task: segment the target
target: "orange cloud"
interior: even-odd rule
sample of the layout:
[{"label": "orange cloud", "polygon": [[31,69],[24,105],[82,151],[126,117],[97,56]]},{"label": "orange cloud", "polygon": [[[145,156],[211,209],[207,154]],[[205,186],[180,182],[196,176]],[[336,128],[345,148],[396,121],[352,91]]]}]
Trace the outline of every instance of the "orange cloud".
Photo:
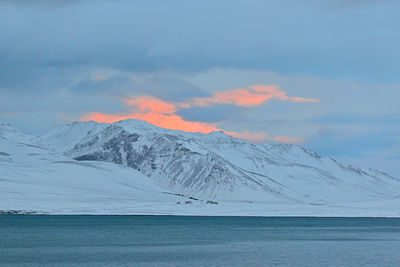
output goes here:
[{"label": "orange cloud", "polygon": [[[167,102],[157,98],[149,96],[138,96],[130,97],[124,100],[125,104],[132,109],[132,112],[125,114],[108,114],[100,112],[90,112],[79,119],[85,121],[93,120],[98,122],[109,123],[127,119],[140,119],[160,127],[175,130],[179,130],[191,132],[209,133],[213,131],[223,131],[216,123],[199,122],[187,121],[175,113],[182,108],[189,108],[193,106],[208,106],[216,104],[231,104],[241,106],[256,106],[273,98],[281,100],[297,102],[318,102],[317,99],[294,97],[287,96],[285,92],[280,90],[277,86],[271,85],[255,85],[247,87],[214,93],[211,97],[205,98],[195,98],[187,102],[175,103]],[[288,143],[301,143],[300,139],[293,137],[280,136],[270,137],[264,133],[252,133],[247,131],[241,132],[225,131],[228,135],[258,143],[269,141],[274,141]]]},{"label": "orange cloud", "polygon": [[172,115],[167,115],[156,113],[147,113],[145,114],[133,114],[132,118],[143,120],[160,127],[170,129],[177,130],[181,130],[189,132],[196,132],[207,133],[220,130],[220,129],[216,127],[214,123],[194,122],[186,121],[181,117],[177,115],[171,114]]},{"label": "orange cloud", "polygon": [[142,96],[138,97],[132,97],[125,100],[125,103],[130,106],[134,107],[141,113],[145,113],[150,112],[155,113],[172,114],[176,112],[177,110],[176,106],[174,104],[166,102],[156,98],[147,96]]},{"label": "orange cloud", "polygon": [[272,85],[254,85],[244,88],[235,89],[219,92],[214,93],[211,97],[205,98],[194,98],[191,105],[198,106],[208,106],[216,104],[231,104],[241,106],[255,106],[260,105],[265,102],[273,98],[285,101],[300,102],[317,102],[320,100],[309,98],[293,97],[287,96],[285,91],[281,91],[278,86]]},{"label": "orange cloud", "polygon": [[79,119],[85,121],[93,120],[98,122],[109,123],[127,119],[138,119],[146,121],[154,125],[164,128],[176,130],[181,130],[189,132],[195,132],[208,133],[212,131],[217,131],[222,130],[217,127],[215,123],[195,122],[187,121],[175,114],[178,104],[176,105],[153,97],[145,96],[138,97],[132,97],[125,100],[125,104],[132,108],[132,112],[128,114],[109,114],[98,112],[90,112]]}]

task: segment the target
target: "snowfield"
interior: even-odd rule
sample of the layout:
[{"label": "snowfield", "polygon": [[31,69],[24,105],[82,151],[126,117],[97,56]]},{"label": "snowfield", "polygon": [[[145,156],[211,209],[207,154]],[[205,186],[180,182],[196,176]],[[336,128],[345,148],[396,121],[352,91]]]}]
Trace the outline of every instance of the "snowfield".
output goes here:
[{"label": "snowfield", "polygon": [[44,135],[35,137],[25,135],[8,125],[0,123],[0,211],[4,212],[14,210],[53,214],[105,214],[245,216],[375,216],[400,217],[400,180],[375,170],[365,170],[341,164],[330,158],[320,156],[299,146],[274,143],[270,144],[256,145],[228,136],[221,132],[207,134],[191,133],[163,129],[139,120],[125,120],[110,125],[93,122],[77,122],[55,129]]}]

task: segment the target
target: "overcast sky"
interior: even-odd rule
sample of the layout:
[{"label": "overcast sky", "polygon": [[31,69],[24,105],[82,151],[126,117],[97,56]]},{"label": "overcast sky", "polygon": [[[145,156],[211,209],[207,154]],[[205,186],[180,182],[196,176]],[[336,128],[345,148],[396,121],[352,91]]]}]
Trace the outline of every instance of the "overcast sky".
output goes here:
[{"label": "overcast sky", "polygon": [[222,130],[231,135],[259,143],[272,141],[298,143],[323,155],[331,156],[346,163],[380,169],[400,178],[400,1],[356,0],[207,1],[153,0],[119,1],[85,0],[54,1],[2,0],[0,4],[0,121],[9,123],[27,133],[38,134],[73,120],[94,120],[108,122],[126,118],[143,119],[163,127],[202,132]]}]

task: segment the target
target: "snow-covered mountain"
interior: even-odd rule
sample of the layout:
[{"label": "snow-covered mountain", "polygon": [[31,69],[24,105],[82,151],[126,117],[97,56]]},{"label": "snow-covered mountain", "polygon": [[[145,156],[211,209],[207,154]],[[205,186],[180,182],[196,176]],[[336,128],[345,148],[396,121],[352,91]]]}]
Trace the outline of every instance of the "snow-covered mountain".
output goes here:
[{"label": "snow-covered mountain", "polygon": [[23,142],[27,139],[19,134],[15,135],[7,134],[8,139],[0,135],[0,210],[5,211],[14,210],[59,213],[103,213],[114,214],[125,213],[131,209],[140,214],[155,214],[161,207],[175,206],[177,201],[187,201],[188,197],[178,196],[134,169],[114,164],[101,162],[79,162],[39,146]]},{"label": "snow-covered mountain", "polygon": [[[400,201],[400,180],[375,170],[364,170],[341,164],[330,158],[320,156],[300,146],[274,143],[257,145],[228,136],[221,132],[207,134],[193,133],[163,129],[139,120],[126,120],[111,124],[104,124],[93,122],[75,122],[53,130],[44,135],[33,138],[24,137],[10,127],[0,132],[0,137],[6,132],[0,140],[0,184],[12,185],[12,190],[4,191],[4,186],[0,196],[3,200],[12,198],[11,194],[23,186],[26,193],[33,184],[27,181],[42,181],[34,184],[34,191],[39,191],[43,201],[51,196],[51,185],[61,192],[65,186],[73,194],[90,195],[91,198],[77,198],[83,210],[90,211],[93,204],[97,211],[102,209],[100,203],[107,203],[104,212],[112,210],[113,205],[122,213],[141,213],[138,209],[128,208],[128,203],[149,203],[147,213],[179,214],[262,215],[383,215],[398,216],[400,212],[385,207]],[[18,196],[21,203],[30,198],[36,194]],[[207,200],[217,201],[219,205],[206,205]],[[194,205],[178,205],[187,201]],[[43,194],[43,188],[47,188],[48,194]],[[106,196],[102,199],[96,192]],[[147,185],[143,191],[141,185]]]}]

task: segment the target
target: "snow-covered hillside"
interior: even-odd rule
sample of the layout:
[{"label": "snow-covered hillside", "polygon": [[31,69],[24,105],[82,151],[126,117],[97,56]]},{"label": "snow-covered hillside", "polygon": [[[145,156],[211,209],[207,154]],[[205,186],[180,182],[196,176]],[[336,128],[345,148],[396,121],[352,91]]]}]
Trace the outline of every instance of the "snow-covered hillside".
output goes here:
[{"label": "snow-covered hillside", "polygon": [[177,201],[187,201],[188,197],[181,197],[173,194],[163,187],[134,169],[104,162],[79,162],[41,147],[0,137],[0,210],[19,210],[58,213],[121,213],[132,210],[146,214],[156,212],[161,207],[175,206]]},{"label": "snow-covered hillside", "polygon": [[341,164],[330,158],[322,157],[302,147],[275,143],[271,144],[256,145],[228,136],[221,132],[207,134],[191,133],[163,129],[139,120],[125,120],[110,125],[93,122],[75,122],[53,130],[44,135],[33,138],[23,135],[8,125],[0,128],[0,210],[14,209],[43,211],[57,213],[147,214],[226,215],[323,215],[360,216],[400,216],[400,211],[393,207],[400,203],[400,180],[378,171],[361,169]]},{"label": "snow-covered hillside", "polygon": [[28,141],[34,137],[22,133],[18,130],[11,126],[10,124],[0,123],[0,138],[4,138],[16,141],[25,142],[30,142]]}]

